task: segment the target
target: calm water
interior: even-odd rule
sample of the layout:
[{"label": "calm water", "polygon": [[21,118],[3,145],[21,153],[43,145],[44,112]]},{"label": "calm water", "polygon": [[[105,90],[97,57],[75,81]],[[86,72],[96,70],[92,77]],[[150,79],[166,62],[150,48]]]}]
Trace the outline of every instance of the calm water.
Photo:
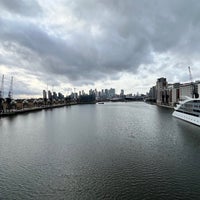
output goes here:
[{"label": "calm water", "polygon": [[171,117],[171,110],[158,107],[141,102],[139,103],[112,103],[66,107],[22,115],[10,118],[0,118],[0,199],[43,199],[154,199],[200,199],[200,127],[195,126]]}]

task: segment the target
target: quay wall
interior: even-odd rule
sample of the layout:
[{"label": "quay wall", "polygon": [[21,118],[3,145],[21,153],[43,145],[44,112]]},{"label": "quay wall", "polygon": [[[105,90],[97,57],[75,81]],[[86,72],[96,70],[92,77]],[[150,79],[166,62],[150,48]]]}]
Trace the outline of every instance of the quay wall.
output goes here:
[{"label": "quay wall", "polygon": [[38,107],[30,107],[17,110],[18,109],[12,109],[9,111],[3,112],[5,113],[0,113],[0,117],[5,117],[12,116],[25,113],[34,112],[43,110],[56,108],[61,107],[67,106],[76,105],[75,103],[70,103],[68,104],[62,104],[50,105]]}]

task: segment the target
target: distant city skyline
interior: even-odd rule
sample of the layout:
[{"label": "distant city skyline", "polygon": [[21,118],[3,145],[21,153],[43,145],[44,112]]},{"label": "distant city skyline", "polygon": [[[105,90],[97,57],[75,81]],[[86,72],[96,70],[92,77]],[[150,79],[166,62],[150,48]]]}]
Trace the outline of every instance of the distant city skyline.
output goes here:
[{"label": "distant city skyline", "polygon": [[160,1],[160,0],[149,1],[145,0],[127,0],[123,1],[119,0],[112,1],[84,0],[60,0],[56,1],[40,0],[25,1],[23,0],[11,0],[13,1],[0,0],[0,10],[1,14],[0,21],[0,78],[5,74],[5,96],[7,95],[10,83],[10,77],[14,75],[13,86],[13,93],[14,97],[40,97],[43,89],[54,87],[55,91],[62,92],[65,96],[68,90],[76,88],[77,91],[95,89],[100,90],[106,88],[115,88],[118,94],[123,88],[126,93],[146,93],[159,77],[166,77],[169,82],[189,82],[188,66],[191,66],[192,75],[194,80],[200,80],[200,59],[199,54],[200,38],[199,34],[200,30],[199,22],[200,18],[199,12],[200,8],[200,2],[193,0]]}]

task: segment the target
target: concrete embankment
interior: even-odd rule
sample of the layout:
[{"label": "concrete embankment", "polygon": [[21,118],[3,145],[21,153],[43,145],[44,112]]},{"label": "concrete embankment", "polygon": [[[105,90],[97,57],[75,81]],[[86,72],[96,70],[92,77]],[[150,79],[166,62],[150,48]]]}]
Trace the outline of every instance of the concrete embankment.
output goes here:
[{"label": "concrete embankment", "polygon": [[9,111],[4,113],[0,113],[0,117],[5,117],[12,116],[20,114],[34,112],[43,110],[56,108],[61,107],[73,105],[76,105],[74,104],[56,104],[58,105],[44,106],[40,107],[26,108],[19,110],[15,110],[13,109]]},{"label": "concrete embankment", "polygon": [[172,109],[174,109],[174,107],[169,105],[161,104],[155,103],[157,102],[152,102],[144,101],[149,104],[154,105],[161,107]]},{"label": "concrete embankment", "polygon": [[172,106],[160,104],[156,104],[157,106],[171,109],[174,109],[174,107]]}]

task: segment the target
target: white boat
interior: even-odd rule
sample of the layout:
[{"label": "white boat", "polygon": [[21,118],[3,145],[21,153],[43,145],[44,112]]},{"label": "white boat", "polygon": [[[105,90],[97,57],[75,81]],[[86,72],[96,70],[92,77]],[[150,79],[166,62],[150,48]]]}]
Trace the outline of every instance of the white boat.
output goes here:
[{"label": "white boat", "polygon": [[181,101],[177,105],[174,109],[175,109],[172,115],[174,115],[173,116],[186,121],[196,125],[200,126],[200,98],[194,99],[195,98],[185,97],[185,100]]}]

